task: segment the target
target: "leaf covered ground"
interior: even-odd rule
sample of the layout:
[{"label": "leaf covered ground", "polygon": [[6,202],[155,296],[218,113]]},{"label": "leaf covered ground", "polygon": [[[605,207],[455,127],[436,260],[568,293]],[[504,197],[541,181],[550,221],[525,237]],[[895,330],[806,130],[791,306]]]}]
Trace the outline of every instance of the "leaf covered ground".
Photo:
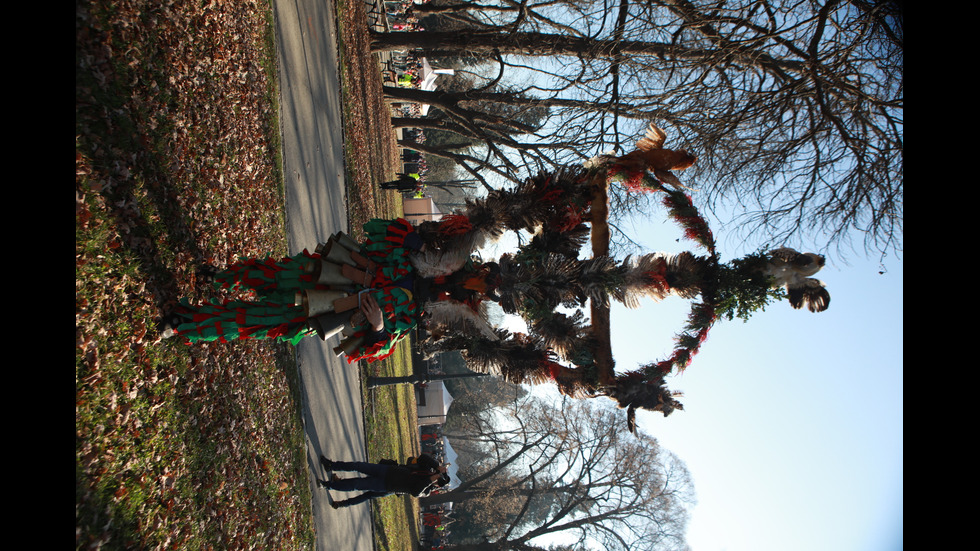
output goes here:
[{"label": "leaf covered ground", "polygon": [[[76,3],[76,549],[225,549],[311,549],[314,544],[309,478],[292,347],[260,342],[187,346],[158,339],[155,320],[182,296],[209,299],[217,294],[196,276],[198,265],[225,266],[242,256],[286,253],[272,10],[270,1],[98,1]],[[355,231],[368,217],[397,215],[400,206],[394,193],[378,193],[375,183],[393,178],[398,154],[375,58],[368,52],[364,6],[356,1],[349,5],[339,2],[349,214]]]},{"label": "leaf covered ground", "polygon": [[197,265],[225,266],[241,256],[286,253],[279,147],[271,6],[268,1],[205,2],[123,0],[76,3],[76,548],[234,549],[312,548],[313,534],[308,475],[291,347],[272,343],[250,342],[189,347],[157,338],[155,319],[181,296],[210,298],[215,292],[196,278]]}]

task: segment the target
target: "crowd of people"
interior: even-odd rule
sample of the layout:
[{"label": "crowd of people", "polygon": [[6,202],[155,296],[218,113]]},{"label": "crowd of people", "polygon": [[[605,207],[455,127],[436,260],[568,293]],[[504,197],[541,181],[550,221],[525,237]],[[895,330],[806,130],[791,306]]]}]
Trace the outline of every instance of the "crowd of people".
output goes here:
[{"label": "crowd of people", "polygon": [[447,511],[443,506],[432,506],[420,514],[422,517],[421,521],[422,523],[419,545],[420,549],[442,549],[451,543],[450,537],[452,532],[448,527],[455,521],[452,517],[452,510]]},{"label": "crowd of people", "polygon": [[[426,177],[429,170],[425,155],[416,150],[402,149],[401,159],[403,171],[396,174],[397,178],[380,184],[381,189],[398,191],[416,198],[424,197],[427,189]],[[424,134],[421,129],[404,129],[404,139],[418,143],[424,143]],[[407,104],[403,107],[418,107],[417,104]]]},{"label": "crowd of people", "polygon": [[[440,549],[449,543],[450,533],[449,527],[453,522],[451,504],[430,505],[421,511],[420,549]],[[420,441],[423,454],[432,456],[447,466],[445,444],[441,432],[441,425],[425,425],[420,428]],[[443,492],[447,488],[439,488],[436,493]]]},{"label": "crowd of people", "polygon": [[[409,52],[404,58],[393,64],[395,72],[395,78],[397,85],[406,88],[420,88],[422,81],[422,71],[423,65],[420,57],[414,52]],[[420,114],[414,115],[419,117]]]},{"label": "crowd of people", "polygon": [[388,22],[389,28],[393,31],[399,31],[404,32],[411,31],[416,32],[425,30],[414,11],[414,5],[428,2],[428,0],[419,0],[418,2],[404,1],[393,2],[389,1],[384,2],[385,12]]}]

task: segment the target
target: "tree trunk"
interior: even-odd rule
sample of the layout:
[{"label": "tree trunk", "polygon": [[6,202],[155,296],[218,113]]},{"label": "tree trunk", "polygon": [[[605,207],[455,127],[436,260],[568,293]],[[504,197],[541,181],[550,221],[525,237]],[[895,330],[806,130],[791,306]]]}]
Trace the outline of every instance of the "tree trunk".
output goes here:
[{"label": "tree trunk", "polygon": [[422,507],[451,502],[459,502],[474,498],[481,494],[481,491],[456,490],[420,497],[419,502]]},{"label": "tree trunk", "polygon": [[[457,109],[460,102],[488,102],[520,106],[570,108],[586,111],[615,113],[624,118],[647,120],[655,118],[664,114],[662,109],[629,104],[618,101],[589,101],[555,97],[543,98],[535,98],[502,92],[452,92],[436,90],[432,91],[385,86],[383,90],[386,97],[392,100],[427,104],[444,109]],[[397,119],[400,126],[408,122],[408,118]]]},{"label": "tree trunk", "polygon": [[505,55],[509,54],[533,56],[565,55],[596,59],[608,57],[619,43],[622,54],[666,55],[671,48],[669,44],[650,42],[628,41],[619,42],[608,40],[585,38],[542,33],[430,32],[413,32],[379,33],[371,30],[372,50],[376,52],[402,49],[453,50],[480,53],[498,52]]},{"label": "tree trunk", "polygon": [[665,60],[665,69],[669,69],[675,61],[702,62],[713,64],[731,62],[766,68],[799,73],[805,71],[807,65],[801,62],[775,59],[768,55],[753,51],[751,56],[728,50],[683,47],[666,43],[630,40],[613,40],[542,33],[452,32],[403,32],[381,33],[371,31],[371,48],[373,52],[419,49],[431,52],[447,52],[498,53],[502,55],[546,56],[570,56],[588,60],[611,60],[615,58],[634,56],[655,56]]},{"label": "tree trunk", "polygon": [[489,376],[489,373],[469,372],[471,373],[451,374],[434,374],[430,375],[416,374],[407,376],[387,377],[368,377],[367,382],[368,388],[374,388],[380,386],[387,386],[401,384],[413,384],[424,381],[426,382],[453,379]]}]

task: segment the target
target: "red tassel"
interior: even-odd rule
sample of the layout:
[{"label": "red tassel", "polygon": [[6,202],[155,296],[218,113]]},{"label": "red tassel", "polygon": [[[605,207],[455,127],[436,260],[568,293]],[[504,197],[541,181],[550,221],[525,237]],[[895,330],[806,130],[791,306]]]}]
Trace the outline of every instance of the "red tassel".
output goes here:
[{"label": "red tassel", "polygon": [[585,213],[585,209],[580,208],[569,205],[567,206],[557,229],[561,232],[566,232],[578,226],[583,221]]},{"label": "red tassel", "polygon": [[472,231],[473,227],[469,220],[466,216],[457,214],[450,214],[443,217],[440,223],[439,229],[439,233],[445,236],[461,235],[466,233]]},{"label": "red tassel", "polygon": [[650,192],[659,191],[659,189],[648,186],[644,183],[646,172],[642,170],[637,171],[627,169],[619,165],[613,165],[608,171],[609,177],[614,177],[622,174],[623,179],[622,184],[628,191],[635,192],[642,192],[646,193]]},{"label": "red tassel", "polygon": [[267,333],[267,338],[276,338],[284,335],[287,333],[288,325],[286,324],[282,324],[271,329]]},{"label": "red tassel", "polygon": [[666,270],[666,262],[661,262],[659,268],[655,271],[648,271],[644,273],[644,278],[647,282],[647,286],[654,287],[662,291],[666,291],[670,289],[670,284],[665,280]]},{"label": "red tassel", "polygon": [[560,371],[562,367],[561,365],[555,362],[548,360],[539,360],[539,366],[548,369],[549,375],[551,379],[556,380]]},{"label": "red tassel", "polygon": [[542,194],[540,195],[539,199],[542,203],[551,204],[555,204],[562,195],[564,190],[556,187],[551,187],[550,185],[546,184]]}]

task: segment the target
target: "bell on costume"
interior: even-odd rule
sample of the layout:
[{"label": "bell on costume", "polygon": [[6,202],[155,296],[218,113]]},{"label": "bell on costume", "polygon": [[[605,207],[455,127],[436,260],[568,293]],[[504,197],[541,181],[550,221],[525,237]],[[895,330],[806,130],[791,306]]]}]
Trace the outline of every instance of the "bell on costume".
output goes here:
[{"label": "bell on costume", "polygon": [[339,264],[346,264],[352,266],[357,265],[351,255],[351,250],[342,245],[340,242],[331,238],[325,245],[320,252],[321,258]]},{"label": "bell on costume", "polygon": [[337,243],[341,245],[349,251],[360,252],[361,248],[361,245],[343,232],[337,232],[329,238],[327,242],[318,244],[314,251],[324,257],[324,251],[329,250],[333,243]]},{"label": "bell on costume", "polygon": [[[361,251],[361,245],[342,232],[338,232],[329,238],[327,242],[318,244],[314,251],[320,256],[338,263],[345,263],[355,266],[359,263],[352,257],[352,253],[358,253]],[[363,258],[360,254],[354,256]]]},{"label": "bell on costume", "polygon": [[341,274],[354,283],[365,286],[369,286],[370,282],[366,272],[346,264],[341,267]]},{"label": "bell on costume", "polygon": [[352,267],[364,269],[372,273],[376,267],[375,263],[361,254],[361,248],[359,244],[351,238],[342,232],[338,232],[326,242],[318,244],[314,251],[324,259],[339,264],[345,264]]},{"label": "bell on costume", "polygon": [[307,325],[314,330],[321,339],[325,340],[342,331],[345,337],[353,332],[352,317],[358,314],[360,293],[348,294],[342,291],[313,289],[302,292],[302,298],[297,297],[297,304],[302,304],[307,314]]},{"label": "bell on costume", "polygon": [[365,339],[362,335],[358,337],[349,337],[344,339],[338,347],[334,347],[333,351],[338,357],[342,355],[347,355],[349,356],[359,348],[361,347]]},{"label": "bell on costume", "polygon": [[349,277],[345,277],[342,266],[348,266],[325,260],[320,260],[315,260],[306,265],[306,271],[312,274],[318,284],[323,285],[328,285],[340,287],[348,287],[353,283]]},{"label": "bell on costume", "polygon": [[350,316],[345,313],[332,312],[313,317],[308,318],[307,323],[310,328],[314,330],[319,338],[324,341],[346,330],[349,326],[350,321]]},{"label": "bell on costume", "polygon": [[310,289],[297,293],[297,304],[302,306],[308,318],[318,316],[322,314],[337,311],[334,302],[347,296],[347,292],[336,290],[328,290]]}]

